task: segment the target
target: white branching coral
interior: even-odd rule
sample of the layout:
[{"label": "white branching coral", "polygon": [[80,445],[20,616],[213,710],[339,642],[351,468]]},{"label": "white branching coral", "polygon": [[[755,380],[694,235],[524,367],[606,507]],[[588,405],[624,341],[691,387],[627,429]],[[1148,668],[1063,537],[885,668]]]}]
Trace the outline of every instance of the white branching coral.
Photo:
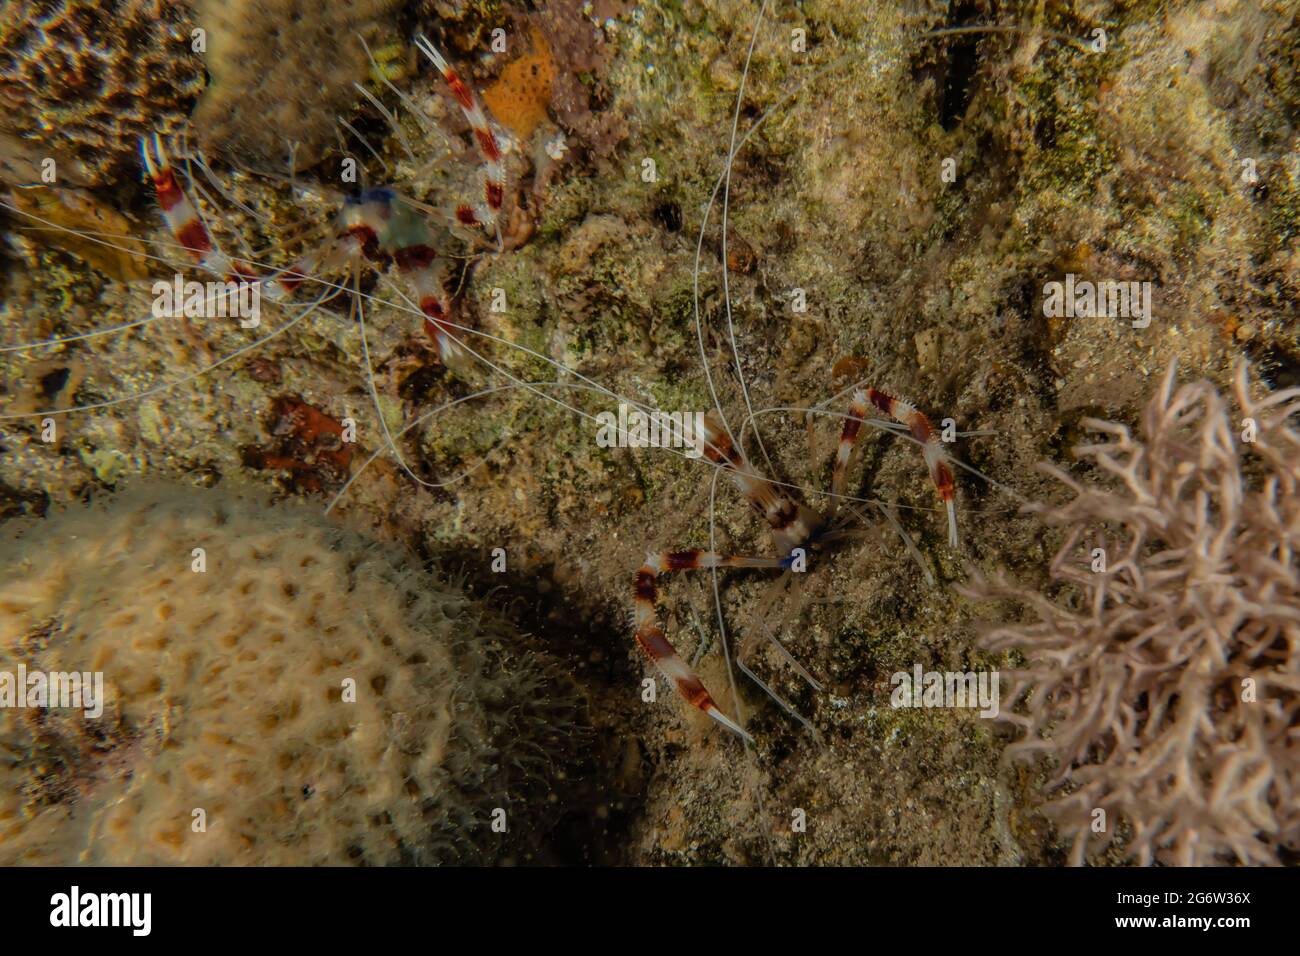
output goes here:
[{"label": "white branching coral", "polygon": [[982,639],[991,651],[1018,650],[1029,663],[1013,676],[1006,715],[1023,730],[1009,756],[1052,754],[1060,766],[1053,787],[1069,784],[1068,792],[1044,807],[1073,842],[1072,860],[1078,864],[1116,839],[1137,862],[1274,864],[1300,844],[1300,436],[1287,419],[1300,410],[1300,388],[1253,398],[1244,364],[1235,378],[1236,409],[1207,381],[1176,387],[1173,366],[1143,413],[1140,441],[1123,425],[1089,418],[1082,424],[1105,440],[1075,448],[1074,455],[1094,465],[1103,480],[1084,482],[1051,465],[1041,466],[1071,489],[1074,498],[1061,507],[1035,506],[1046,523],[1064,527],[1066,536],[1050,567],[1057,598],[978,573],[966,593],[976,597],[1012,597],[1027,606],[1034,621],[993,627]]}]

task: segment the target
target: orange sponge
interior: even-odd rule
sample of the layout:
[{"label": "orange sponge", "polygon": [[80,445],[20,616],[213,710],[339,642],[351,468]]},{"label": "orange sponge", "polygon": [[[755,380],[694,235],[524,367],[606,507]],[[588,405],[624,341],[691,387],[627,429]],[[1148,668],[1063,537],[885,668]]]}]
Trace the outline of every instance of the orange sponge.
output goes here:
[{"label": "orange sponge", "polygon": [[494,117],[522,141],[527,140],[539,124],[546,119],[556,72],[555,62],[549,45],[540,30],[533,28],[531,49],[505,67],[498,78],[483,94],[483,99]]}]

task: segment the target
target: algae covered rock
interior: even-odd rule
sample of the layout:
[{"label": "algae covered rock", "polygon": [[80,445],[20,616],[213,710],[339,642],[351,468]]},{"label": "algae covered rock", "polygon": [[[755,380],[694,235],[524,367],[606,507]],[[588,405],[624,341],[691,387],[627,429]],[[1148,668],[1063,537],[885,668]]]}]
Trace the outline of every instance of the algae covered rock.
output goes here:
[{"label": "algae covered rock", "polygon": [[[550,786],[578,738],[571,693],[520,647],[520,635],[406,553],[333,526],[310,510],[192,488],[145,486],[26,525],[0,545],[0,681],[11,696],[0,710],[0,864],[366,864],[475,862],[525,857],[535,845]],[[48,700],[49,708],[15,706],[14,697],[48,675],[82,674],[90,694]]]}]

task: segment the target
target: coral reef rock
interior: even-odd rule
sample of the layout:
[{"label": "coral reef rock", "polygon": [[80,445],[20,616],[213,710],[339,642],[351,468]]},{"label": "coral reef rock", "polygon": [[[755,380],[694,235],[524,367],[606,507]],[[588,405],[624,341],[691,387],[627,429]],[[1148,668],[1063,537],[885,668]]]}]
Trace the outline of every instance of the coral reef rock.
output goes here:
[{"label": "coral reef rock", "polygon": [[203,88],[203,70],[200,56],[193,51],[187,7],[172,0],[61,0],[57,2],[18,1],[6,4],[0,31],[0,127],[70,167],[59,175],[73,182],[96,185],[110,182],[138,164],[138,137],[157,131],[168,133],[182,124]]}]

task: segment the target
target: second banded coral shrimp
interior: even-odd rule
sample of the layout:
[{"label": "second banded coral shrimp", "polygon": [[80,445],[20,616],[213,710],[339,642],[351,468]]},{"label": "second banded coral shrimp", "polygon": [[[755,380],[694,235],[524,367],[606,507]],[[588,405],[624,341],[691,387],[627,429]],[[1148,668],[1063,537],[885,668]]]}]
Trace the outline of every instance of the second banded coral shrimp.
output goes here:
[{"label": "second banded coral shrimp", "polygon": [[[739,126],[750,63],[768,5],[762,4],[737,88],[729,152],[705,209],[696,252],[695,330],[712,406],[705,455],[717,467],[708,499],[708,542],[656,538],[633,580],[633,640],[684,701],[751,746],[738,688],[748,681],[814,737],[842,719],[807,712],[814,698],[838,697],[842,708],[856,697],[872,710],[880,688],[823,677],[815,663],[819,657],[841,673],[874,672],[873,664],[836,659],[835,644],[845,629],[832,620],[810,622],[809,608],[884,599],[914,604],[920,617],[939,618],[947,583],[960,577],[962,557],[956,473],[962,470],[1021,504],[1025,497],[957,458],[956,439],[996,434],[986,427],[962,431],[933,393],[914,403],[895,390],[915,364],[908,335],[904,352],[893,329],[890,354],[883,352],[886,336],[877,337],[850,366],[864,370],[892,367],[815,404],[765,405],[754,397],[772,386],[776,343],[790,336],[790,309],[779,309],[768,275],[749,283],[747,294],[732,295],[733,274],[754,271],[752,250],[729,256],[732,172],[744,147],[769,120],[781,114],[792,97],[780,95],[743,131]],[[928,473],[932,506],[878,486],[882,446],[875,446],[867,469],[871,498],[854,495],[850,481],[853,452],[865,426],[896,436],[907,471],[918,485]],[[775,425],[760,434],[759,418],[799,416],[811,437],[815,418],[840,418],[838,448],[828,456],[813,437],[802,467],[797,463],[797,437],[778,440],[786,455],[772,453]],[[765,528],[751,540],[751,530],[731,531],[731,546],[718,546],[717,484],[733,484]],[[668,574],[706,569],[711,579],[711,613],[698,614],[695,600],[668,598],[675,624],[663,623],[659,606]],[[707,331],[700,296],[701,253],[716,205],[721,222],[710,244],[719,250],[720,290]],[[969,27],[933,30],[921,36],[935,38],[985,34],[1020,35],[1019,27]],[[782,212],[770,180],[746,193],[769,216]],[[857,169],[881,190],[876,210],[890,209],[892,184],[859,159]],[[898,614],[892,634],[877,639],[898,645],[891,656],[916,659],[904,643],[909,621]],[[823,98],[812,121],[839,138],[853,124],[829,115]],[[890,587],[862,587],[863,572],[880,572],[886,563],[895,566]],[[832,217],[825,227],[828,245],[845,243],[844,229]],[[737,390],[728,400],[720,397],[711,366]],[[700,675],[709,648],[720,648],[709,680]],[[824,171],[815,153],[811,164],[842,187],[849,175]],[[773,227],[759,216],[749,216],[750,236]],[[740,404],[739,427],[732,427],[721,409]],[[780,60],[780,30],[775,30],[766,56]],[[879,547],[849,545],[872,536],[883,537]],[[735,317],[742,309],[755,328],[748,331]],[[807,652],[810,635],[822,646],[821,654]],[[906,151],[881,149],[885,163]],[[710,357],[705,342],[711,338],[723,342]],[[803,211],[809,205],[796,196],[788,206]],[[915,521],[903,521],[899,508],[915,511]],[[832,60],[814,79],[844,64]],[[683,653],[673,646],[678,634],[687,641]],[[783,312],[778,331],[766,324]],[[897,275],[912,273],[904,258]],[[771,175],[759,161],[750,168]],[[1048,34],[1078,47],[1071,37]],[[818,473],[829,463],[829,482]],[[960,393],[949,386],[947,401]],[[843,289],[842,276],[829,279]]]},{"label": "second banded coral shrimp", "polygon": [[[953,465],[957,464],[944,447],[939,430],[914,404],[871,387],[853,387],[834,456],[828,506],[821,511],[800,502],[798,486],[768,477],[752,463],[739,443],[756,416],[747,419],[738,436],[732,434],[723,416],[716,411],[705,418],[704,455],[716,468],[714,490],[719,475],[726,475],[769,531],[775,553],[769,556],[737,555],[699,548],[650,553],[636,574],[634,590],[634,637],[639,646],[686,702],[750,743],[752,738],[740,723],[723,710],[690,666],[680,657],[656,615],[660,577],[673,572],[706,569],[765,569],[781,575],[751,619],[757,626],[741,637],[735,649],[735,665],[770,698],[815,736],[816,727],[751,667],[751,658],[764,643],[815,692],[825,687],[783,643],[778,634],[788,617],[780,608],[790,603],[786,592],[795,584],[794,577],[807,571],[839,542],[863,535],[851,523],[867,521],[858,504],[873,504],[886,519],[930,586],[937,583],[919,550],[887,502],[846,494],[846,482],[853,451],[865,423],[889,432],[900,432],[919,447],[947,519],[947,545],[956,549],[959,545]],[[795,411],[791,409],[759,409],[757,414]],[[808,410],[809,417],[828,410],[821,406]],[[711,524],[714,497],[710,495]],[[768,618],[779,621],[774,628]]]},{"label": "second banded coral shrimp", "polygon": [[[333,411],[337,418],[369,416],[367,431],[385,440],[411,478],[428,485],[398,454],[382,404],[399,398],[379,395],[373,352],[389,364],[389,392],[417,375],[407,397],[428,398],[430,361],[448,369],[453,393],[483,382],[509,344],[467,324],[456,303],[470,286],[474,265],[484,257],[506,255],[529,240],[534,212],[520,196],[529,167],[518,143],[489,116],[475,93],[426,37],[414,42],[450,97],[442,116],[383,78],[392,108],[363,87],[360,92],[386,125],[392,156],[403,155],[402,169],[414,181],[367,186],[367,167],[346,152],[340,165],[342,189],[319,179],[215,167],[186,135],[146,137],[140,144],[141,174],[165,228],[146,240],[126,233],[126,219],[101,227],[47,213],[71,193],[61,187],[33,182],[18,188],[52,197],[49,203],[5,204],[26,230],[112,252],[133,268],[84,310],[49,309],[38,301],[48,284],[32,284],[33,300],[1,344],[10,399],[0,409],[0,421],[48,420],[47,435],[68,434],[59,417],[136,403],[141,410],[139,430],[190,462],[209,460],[256,436],[256,412],[228,375],[254,361],[251,374],[295,394],[295,414],[306,414],[314,395],[355,395],[355,406]],[[73,430],[101,450],[123,426],[91,413]],[[327,432],[338,435],[344,427],[334,417],[311,410]],[[385,174],[397,171],[367,141],[361,140]],[[357,394],[352,368],[367,368],[366,388]],[[103,479],[130,468],[129,460],[96,472]],[[292,353],[306,350],[313,358],[299,369]],[[468,128],[457,133],[451,120],[459,112]],[[40,313],[58,315],[57,322],[35,320]],[[283,454],[274,460],[296,468]]]},{"label": "second banded coral shrimp", "polygon": [[[449,298],[446,257],[439,254],[435,220],[440,211],[405,196],[388,186],[365,189],[345,198],[334,231],[274,277],[261,277],[252,265],[221,250],[197,208],[179,182],[158,135],[142,143],[143,163],[171,232],[201,270],[227,281],[256,283],[273,301],[288,297],[309,276],[357,269],[365,263],[380,267],[392,263],[413,291],[411,301],[424,316],[424,326],[445,365],[464,364],[464,355],[449,325]],[[470,89],[427,38],[420,36],[414,42],[442,77],[469,124],[482,161],[476,199],[451,204],[445,211],[450,225],[460,231],[485,230],[495,234],[498,248],[503,249],[502,218],[516,225],[517,206],[506,210],[507,182],[501,136]],[[395,116],[359,87],[382,113],[409,152],[411,147]],[[416,117],[422,115],[407,98],[389,84]],[[209,171],[201,156],[196,161],[201,171]],[[189,185],[196,189],[199,183],[189,174]]]}]

